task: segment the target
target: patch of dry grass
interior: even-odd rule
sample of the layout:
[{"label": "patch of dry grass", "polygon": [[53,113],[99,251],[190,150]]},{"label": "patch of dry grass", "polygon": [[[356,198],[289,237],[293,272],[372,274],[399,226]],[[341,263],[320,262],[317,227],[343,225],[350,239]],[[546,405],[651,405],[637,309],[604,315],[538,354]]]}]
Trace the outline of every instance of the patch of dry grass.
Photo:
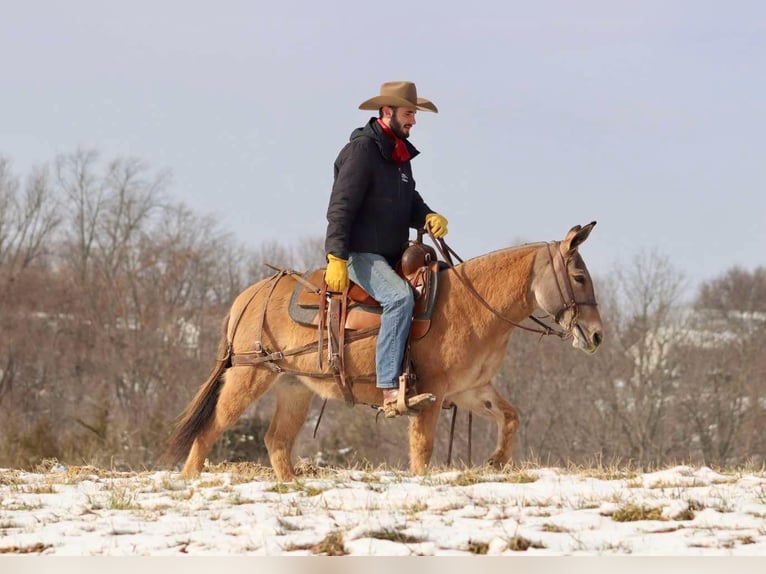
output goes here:
[{"label": "patch of dry grass", "polygon": [[25,494],[55,494],[57,491],[54,485],[50,483],[46,483],[42,484],[36,484],[25,486],[21,488],[21,492]]},{"label": "patch of dry grass", "polygon": [[634,479],[641,475],[640,471],[629,465],[621,465],[616,463],[605,466],[599,462],[598,464],[591,466],[585,466],[569,464],[566,470],[568,474],[575,474],[587,478],[593,478],[606,481]]},{"label": "patch of dry grass", "polygon": [[489,544],[485,542],[481,541],[477,541],[469,539],[469,540],[465,548],[465,550],[473,554],[480,555],[487,555],[489,548]]},{"label": "patch of dry grass", "polygon": [[427,503],[423,501],[417,501],[405,507],[404,509],[407,514],[414,515],[419,513],[428,509]]},{"label": "patch of dry grass", "polygon": [[234,463],[224,462],[212,465],[206,464],[203,472],[214,473],[227,473],[231,474],[231,484],[233,485],[251,482],[259,480],[264,481],[276,480],[276,475],[272,469],[257,463],[243,462],[236,462]]},{"label": "patch of dry grass", "polygon": [[4,470],[0,472],[0,486],[17,486],[24,483],[23,482],[20,471],[14,470]]},{"label": "patch of dry grass", "polygon": [[75,483],[84,480],[88,480],[94,477],[102,479],[107,478],[118,478],[132,475],[132,473],[126,473],[124,472],[98,468],[94,466],[86,465],[84,466],[68,466],[64,472],[64,476],[68,479],[69,483]]},{"label": "patch of dry grass", "polygon": [[281,530],[285,532],[298,531],[302,529],[291,522],[281,517],[277,517],[277,522]]},{"label": "patch of dry grass", "polygon": [[14,546],[0,547],[0,554],[39,554],[52,547],[52,545],[50,544],[37,543],[29,546]]},{"label": "patch of dry grass", "polygon": [[222,477],[215,477],[211,479],[205,479],[201,480],[197,483],[197,487],[204,489],[211,488],[220,488],[226,486],[226,480]]},{"label": "patch of dry grass", "polygon": [[532,541],[520,535],[516,535],[507,540],[507,549],[513,551],[525,551],[531,548],[542,549],[547,547],[542,542],[538,541]]},{"label": "patch of dry grass", "polygon": [[663,480],[659,480],[647,486],[646,488],[651,489],[658,489],[662,490],[669,489],[684,489],[695,485],[682,482],[671,482]]},{"label": "patch of dry grass", "polygon": [[172,500],[183,501],[187,501],[192,499],[195,494],[195,490],[193,488],[186,490],[181,490],[173,491],[169,496]]},{"label": "patch of dry grass", "polygon": [[753,537],[749,535],[744,535],[746,536],[741,536],[737,538],[737,540],[740,544],[745,545],[754,544],[757,542],[756,541]]},{"label": "patch of dry grass", "polygon": [[241,493],[235,490],[227,499],[228,503],[232,505],[237,506],[249,504],[254,504],[255,502],[254,500],[249,498],[243,497]]},{"label": "patch of dry grass", "polygon": [[15,501],[8,504],[3,504],[3,510],[8,511],[25,511],[38,510],[44,507],[43,502],[37,501],[33,502],[19,501]]},{"label": "patch of dry grass", "polygon": [[500,473],[496,471],[483,468],[471,469],[462,472],[454,479],[447,481],[447,484],[455,486],[468,486],[481,483],[516,483],[520,484],[536,482],[538,478],[530,474],[525,470],[512,470]]},{"label": "patch of dry grass", "polygon": [[394,542],[406,544],[410,544],[423,542],[426,539],[419,537],[406,534],[393,528],[383,528],[379,530],[365,532],[361,537],[371,538],[383,540],[388,540]]},{"label": "patch of dry grass", "polygon": [[137,510],[141,508],[139,504],[135,500],[135,494],[128,489],[128,487],[116,487],[110,491],[107,500],[107,508],[114,510]]},{"label": "patch of dry grass", "polygon": [[609,515],[615,522],[628,522],[648,520],[665,520],[662,514],[662,508],[634,504],[630,503],[623,506]]},{"label": "patch of dry grass", "polygon": [[272,487],[267,490],[269,492],[275,492],[280,494],[284,494],[295,491],[296,492],[302,492],[310,497],[319,495],[327,489],[310,485],[298,480],[288,483],[277,482]]},{"label": "patch of dry grass", "polygon": [[568,533],[572,531],[569,528],[551,523],[544,523],[541,528],[543,532],[556,533]]},{"label": "patch of dry grass", "polygon": [[349,553],[345,547],[342,531],[336,530],[329,533],[326,537],[316,544],[305,544],[303,545],[289,544],[284,547],[284,551],[308,550],[315,555],[338,556],[344,556]]},{"label": "patch of dry grass", "polygon": [[696,500],[691,500],[687,501],[687,508],[682,510],[672,517],[673,520],[678,521],[688,521],[693,520],[696,516],[696,512],[700,511],[704,509],[704,505]]}]

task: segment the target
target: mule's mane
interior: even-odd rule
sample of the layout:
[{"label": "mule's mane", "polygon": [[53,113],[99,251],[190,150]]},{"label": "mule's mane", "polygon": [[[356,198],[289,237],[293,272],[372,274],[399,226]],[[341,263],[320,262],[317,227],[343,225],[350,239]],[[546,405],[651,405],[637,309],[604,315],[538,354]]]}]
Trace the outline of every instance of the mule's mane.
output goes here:
[{"label": "mule's mane", "polygon": [[[455,267],[456,277],[458,284],[466,280],[471,284],[466,288],[474,290],[478,298],[507,316],[520,316],[512,320],[520,320],[531,312],[529,296],[529,291],[536,254],[542,247],[547,245],[546,241],[513,246],[493,251],[468,260]],[[476,296],[461,298],[466,305],[478,305]],[[480,313],[478,316],[488,320],[493,314]],[[450,274],[444,278],[451,283],[453,278]]]},{"label": "mule's mane", "polygon": [[[471,258],[455,266],[458,267],[471,263],[481,263],[484,259],[488,259],[507,254],[509,256],[516,255],[515,259],[519,259],[528,254],[528,252],[532,250],[548,244],[548,242],[541,241],[537,242],[531,242],[499,249]],[[514,253],[518,251],[520,253]]]}]

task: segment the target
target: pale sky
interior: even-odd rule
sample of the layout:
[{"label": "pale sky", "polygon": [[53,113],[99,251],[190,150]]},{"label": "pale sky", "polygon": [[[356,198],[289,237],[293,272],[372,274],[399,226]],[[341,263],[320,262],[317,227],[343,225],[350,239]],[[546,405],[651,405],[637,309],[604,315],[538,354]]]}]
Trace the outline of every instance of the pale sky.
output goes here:
[{"label": "pale sky", "polygon": [[561,239],[571,225],[599,221],[582,253],[593,275],[607,275],[615,264],[628,265],[639,253],[659,252],[690,279],[690,284],[716,277],[735,264],[750,269],[766,264],[766,7],[765,1],[641,0],[417,2],[313,1],[66,1],[0,1],[0,153],[12,160],[18,173],[80,148],[98,150],[103,157],[132,156],[173,174],[169,194],[201,214],[213,214],[246,245],[324,235],[333,161],[352,130],[370,118],[357,104],[377,94],[382,81],[415,80],[420,95],[435,101],[440,114],[420,113],[410,141],[423,152],[412,164],[419,190],[430,206],[450,219],[448,241],[461,256],[470,257],[524,241]]}]

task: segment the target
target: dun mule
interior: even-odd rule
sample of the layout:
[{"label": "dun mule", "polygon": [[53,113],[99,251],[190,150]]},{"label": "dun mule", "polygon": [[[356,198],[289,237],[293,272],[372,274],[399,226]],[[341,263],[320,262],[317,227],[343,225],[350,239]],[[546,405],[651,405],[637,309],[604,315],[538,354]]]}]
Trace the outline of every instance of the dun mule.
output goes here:
[{"label": "dun mule", "polygon": [[[443,403],[450,402],[496,422],[498,431],[497,445],[488,462],[499,467],[510,461],[513,437],[519,423],[517,411],[491,384],[492,377],[498,372],[513,328],[539,308],[553,318],[576,347],[589,354],[595,352],[602,341],[602,326],[589,273],[577,249],[593,229],[595,221],[583,227],[574,226],[562,241],[528,244],[492,252],[440,272],[438,297],[429,333],[412,344],[411,355],[418,378],[418,391],[434,393],[437,402],[409,421],[410,462],[413,473],[423,474],[432,456],[436,425]],[[316,350],[317,330],[294,323],[288,315],[288,303],[295,284],[293,279],[280,274],[247,288],[237,298],[224,322],[218,364],[181,416],[166,453],[166,460],[174,463],[186,456],[183,476],[197,476],[213,443],[238,420],[247,407],[271,388],[275,395],[275,410],[265,438],[271,464],[279,480],[288,480],[295,476],[290,454],[295,440],[306,419],[313,394],[332,399],[344,399],[338,384],[332,379],[326,360],[320,378]],[[382,392],[374,386],[375,337],[347,338],[345,368],[357,403],[382,405]],[[237,358],[242,355],[265,357],[263,364],[237,366]]]}]

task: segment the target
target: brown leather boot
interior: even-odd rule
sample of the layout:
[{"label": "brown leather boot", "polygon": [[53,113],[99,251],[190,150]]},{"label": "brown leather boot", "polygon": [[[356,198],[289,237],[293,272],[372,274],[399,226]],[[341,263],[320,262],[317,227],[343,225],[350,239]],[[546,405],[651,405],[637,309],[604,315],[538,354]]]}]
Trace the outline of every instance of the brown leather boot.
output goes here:
[{"label": "brown leather boot", "polygon": [[420,412],[435,402],[436,396],[430,393],[422,393],[409,396],[404,396],[400,395],[400,389],[387,389],[383,391],[383,406],[379,409],[387,419],[402,415],[413,416],[420,414]]}]

